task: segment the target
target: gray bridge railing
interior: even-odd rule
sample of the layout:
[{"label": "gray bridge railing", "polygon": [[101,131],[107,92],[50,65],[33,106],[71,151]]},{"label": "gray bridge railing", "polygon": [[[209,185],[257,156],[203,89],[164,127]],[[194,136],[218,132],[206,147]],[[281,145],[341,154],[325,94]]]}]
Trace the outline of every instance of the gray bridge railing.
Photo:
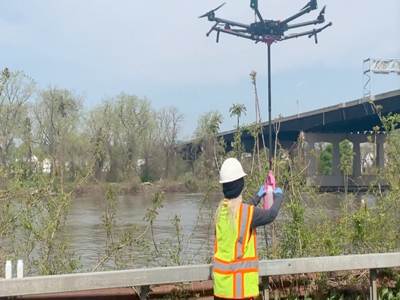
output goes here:
[{"label": "gray bridge railing", "polygon": [[[212,265],[188,265],[183,266],[140,269],[87,273],[26,277],[0,280],[0,297],[45,294],[49,293],[68,292],[133,286],[141,288],[142,300],[149,290],[150,285],[212,280]],[[336,256],[275,260],[266,260],[260,261],[259,276],[262,277],[264,299],[269,299],[269,276],[311,273],[365,269],[370,269],[370,299],[377,300],[376,270],[381,268],[400,267],[400,252],[392,253]]]}]

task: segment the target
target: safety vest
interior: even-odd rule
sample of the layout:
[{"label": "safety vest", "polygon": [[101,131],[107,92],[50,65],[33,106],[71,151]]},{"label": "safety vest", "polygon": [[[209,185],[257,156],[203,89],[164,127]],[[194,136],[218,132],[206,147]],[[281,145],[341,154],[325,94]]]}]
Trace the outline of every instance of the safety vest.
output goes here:
[{"label": "safety vest", "polygon": [[259,296],[258,259],[256,249],[256,230],[250,228],[254,210],[254,206],[241,203],[234,228],[232,228],[227,208],[228,200],[224,200],[224,204],[221,209],[216,225],[215,251],[213,268],[214,282],[214,295],[222,298],[239,299],[255,297]]}]

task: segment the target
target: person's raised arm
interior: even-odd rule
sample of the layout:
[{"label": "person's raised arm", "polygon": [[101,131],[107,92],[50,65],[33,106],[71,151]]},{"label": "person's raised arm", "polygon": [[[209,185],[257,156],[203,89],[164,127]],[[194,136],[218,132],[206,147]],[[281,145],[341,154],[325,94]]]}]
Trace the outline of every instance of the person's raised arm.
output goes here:
[{"label": "person's raised arm", "polygon": [[260,202],[262,198],[266,193],[265,189],[264,191],[264,186],[261,186],[259,190],[256,195],[253,196],[247,204],[255,206],[257,206]]},{"label": "person's raised arm", "polygon": [[261,226],[271,223],[275,220],[279,212],[283,199],[283,194],[281,188],[277,188],[273,193],[274,193],[274,201],[272,206],[271,206],[269,210],[263,210],[262,208],[254,207],[254,211],[252,220],[251,224],[251,228],[255,228]]}]

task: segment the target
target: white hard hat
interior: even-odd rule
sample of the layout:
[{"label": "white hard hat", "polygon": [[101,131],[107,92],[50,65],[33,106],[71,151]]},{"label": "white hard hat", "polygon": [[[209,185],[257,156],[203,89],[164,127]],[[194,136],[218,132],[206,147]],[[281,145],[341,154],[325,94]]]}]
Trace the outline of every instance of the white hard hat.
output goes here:
[{"label": "white hard hat", "polygon": [[232,182],[243,177],[247,175],[244,171],[240,162],[235,158],[229,158],[224,161],[224,162],[221,167],[220,174],[220,179],[219,183],[225,183]]}]

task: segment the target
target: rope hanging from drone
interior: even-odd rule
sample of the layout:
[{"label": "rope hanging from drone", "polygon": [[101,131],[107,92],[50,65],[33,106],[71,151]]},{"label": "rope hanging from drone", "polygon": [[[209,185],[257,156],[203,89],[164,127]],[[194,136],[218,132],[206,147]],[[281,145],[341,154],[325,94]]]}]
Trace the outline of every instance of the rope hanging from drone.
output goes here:
[{"label": "rope hanging from drone", "polygon": [[[272,169],[272,132],[271,109],[271,55],[270,51],[271,46],[274,42],[286,40],[302,36],[315,37],[315,43],[318,43],[317,34],[326,28],[332,25],[332,21],[321,28],[309,30],[304,32],[285,35],[285,32],[291,29],[311,25],[321,24],[325,22],[324,14],[326,6],[324,6],[315,20],[308,21],[289,25],[290,22],[318,8],[317,0],[310,0],[299,12],[284,20],[264,20],[258,8],[258,0],[250,0],[250,7],[255,10],[256,22],[249,24],[245,24],[215,17],[215,11],[221,8],[225,3],[201,16],[199,18],[207,17],[208,20],[215,23],[206,35],[208,37],[213,30],[217,32],[216,42],[218,43],[220,32],[252,40],[256,43],[261,42],[266,43],[268,47],[268,102],[269,124],[269,171],[264,188],[267,192],[264,204],[264,209],[269,209],[272,204],[272,194],[271,190],[275,190],[275,178]],[[259,21],[256,20],[258,16]]]}]

